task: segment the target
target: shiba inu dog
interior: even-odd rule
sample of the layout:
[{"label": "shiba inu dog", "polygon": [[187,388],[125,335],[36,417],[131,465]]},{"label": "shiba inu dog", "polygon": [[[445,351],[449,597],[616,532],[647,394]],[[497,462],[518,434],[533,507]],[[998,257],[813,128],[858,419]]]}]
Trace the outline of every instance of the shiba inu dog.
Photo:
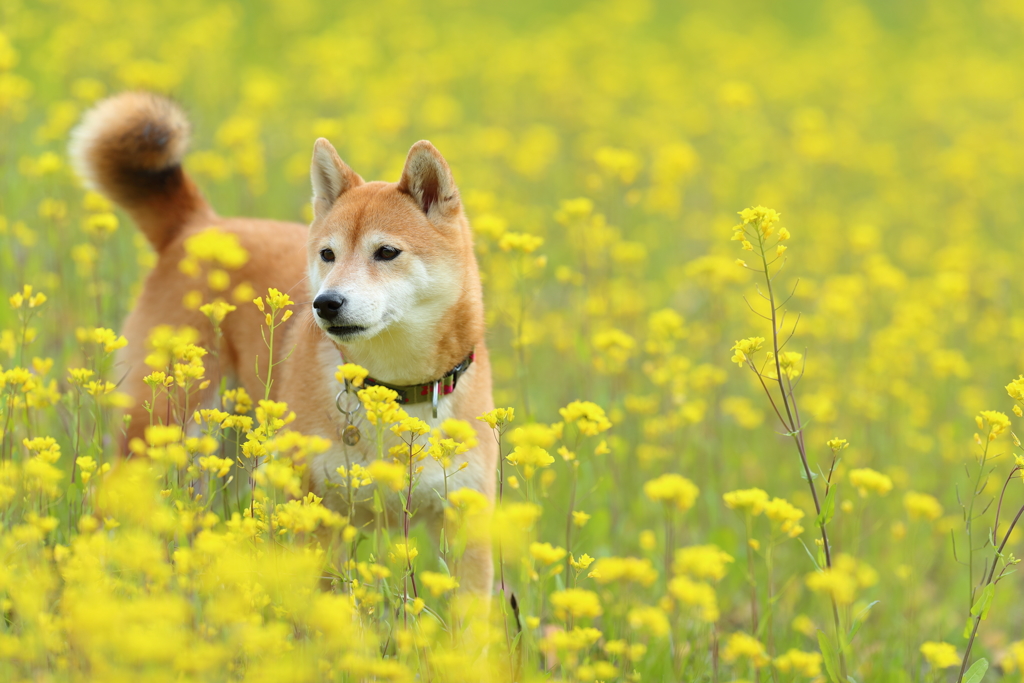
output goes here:
[{"label": "shiba inu dog", "polygon": [[[360,416],[335,371],[345,361],[367,368],[370,382],[394,387],[407,413],[436,427],[449,417],[463,419],[476,427],[479,445],[457,457],[449,471],[447,489],[472,488],[493,501],[497,448],[491,433],[476,417],[493,408],[480,282],[471,233],[450,169],[441,154],[426,140],[412,146],[399,182],[366,182],[347,166],[326,139],[316,140],[311,167],[314,219],[311,226],[268,220],[218,217],[181,166],[189,135],[189,122],[175,103],[150,93],[128,92],[106,99],[87,113],[73,134],[69,152],[85,182],[127,210],[158,254],[158,260],[123,328],[129,343],[118,360],[127,374],[122,389],[135,397],[128,438],[142,436],[150,417],[142,405],[152,394],[142,378],[147,375],[145,340],[156,325],[190,326],[200,331],[200,344],[212,349],[216,341],[211,324],[200,312],[183,307],[183,297],[198,286],[178,269],[186,239],[212,226],[235,236],[250,256],[246,264],[231,274],[233,284],[248,282],[260,293],[272,287],[287,293],[304,308],[288,326],[286,343],[274,350],[282,380],[272,386],[272,399],[285,401],[297,416],[290,428],[332,440],[332,447],[309,463],[310,489],[357,525],[373,517],[370,508],[348,509],[338,466],[365,463],[377,457],[375,439],[341,435]],[[204,398],[209,405],[221,376],[230,376],[253,396],[264,395],[256,369],[259,356],[265,369],[267,350],[260,332],[263,315],[254,305],[241,305],[224,319],[218,353],[208,357],[206,376],[213,381]],[[424,459],[410,507],[436,531],[444,517],[444,474],[439,464]],[[477,593],[489,593],[493,575],[490,543],[485,530],[473,534],[460,565],[462,588]],[[391,523],[402,518],[398,495],[386,501]],[[165,400],[153,407],[155,415],[171,414]],[[399,441],[388,431],[385,450]]]}]

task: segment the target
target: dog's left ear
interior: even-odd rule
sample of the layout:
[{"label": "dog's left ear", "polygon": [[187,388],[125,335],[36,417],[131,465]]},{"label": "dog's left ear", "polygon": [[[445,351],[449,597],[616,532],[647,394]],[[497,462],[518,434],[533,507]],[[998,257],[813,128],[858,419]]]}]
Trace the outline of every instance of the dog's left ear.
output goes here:
[{"label": "dog's left ear", "polygon": [[448,164],[440,153],[429,141],[421,140],[413,145],[407,158],[398,186],[399,190],[411,196],[429,219],[441,219],[453,216],[460,206],[460,198]]}]

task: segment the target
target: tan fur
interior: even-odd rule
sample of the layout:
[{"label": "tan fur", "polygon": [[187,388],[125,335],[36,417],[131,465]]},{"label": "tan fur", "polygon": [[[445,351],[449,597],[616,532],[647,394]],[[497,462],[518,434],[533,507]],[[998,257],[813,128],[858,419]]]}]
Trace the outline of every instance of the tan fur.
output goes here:
[{"label": "tan fur", "polygon": [[[120,359],[128,374],[122,389],[136,397],[128,439],[141,435],[149,417],[141,405],[151,391],[141,380],[146,374],[144,342],[154,325],[191,325],[202,332],[201,345],[214,344],[212,327],[202,314],[182,308],[182,298],[196,283],[178,270],[185,238],[212,224],[237,235],[251,260],[232,276],[232,286],[246,280],[260,293],[272,286],[290,294],[297,303],[295,318],[286,324],[287,338],[277,347],[277,360],[293,352],[279,370],[272,397],[287,402],[298,416],[291,428],[333,440],[333,448],[310,463],[310,487],[332,507],[362,524],[373,516],[368,507],[347,510],[336,472],[339,465],[374,459],[369,423],[363,423],[364,439],[352,449],[338,439],[343,422],[334,402],[340,387],[333,374],[342,359],[365,366],[376,379],[394,384],[416,384],[439,378],[475,349],[475,361],[452,394],[440,398],[438,419],[433,419],[429,403],[406,406],[407,412],[436,426],[451,416],[474,424],[481,444],[463,456],[468,466],[449,478],[449,490],[470,486],[493,500],[497,450],[490,432],[474,418],[493,408],[489,359],[485,343],[481,288],[470,230],[446,161],[428,141],[414,144],[399,183],[365,182],[344,163],[327,140],[316,141],[311,169],[315,219],[311,227],[265,220],[217,217],[180,166],[188,135],[188,122],[173,102],[147,93],[127,93],[108,99],[87,114],[73,136],[71,150],[81,174],[100,191],[126,208],[157,250],[160,257],[123,329],[129,342]],[[256,399],[264,394],[254,370],[257,355],[265,369],[266,351],[260,332],[263,317],[254,306],[244,304],[225,318],[219,366],[208,356],[207,375],[212,381],[209,400],[223,373],[233,376]],[[351,338],[334,338],[318,325],[310,302],[321,292],[343,292],[353,317],[367,329]],[[464,589],[488,594],[493,576],[490,542],[485,532],[474,535],[459,568]],[[436,492],[444,490],[440,466],[427,460],[412,506],[435,533],[443,522],[443,509]],[[381,262],[372,256],[381,243],[402,250],[395,261]],[[387,501],[389,522],[400,520],[400,503],[396,495]],[[338,257],[330,264],[319,258],[326,243]],[[156,415],[166,417],[167,403],[156,405]]]}]

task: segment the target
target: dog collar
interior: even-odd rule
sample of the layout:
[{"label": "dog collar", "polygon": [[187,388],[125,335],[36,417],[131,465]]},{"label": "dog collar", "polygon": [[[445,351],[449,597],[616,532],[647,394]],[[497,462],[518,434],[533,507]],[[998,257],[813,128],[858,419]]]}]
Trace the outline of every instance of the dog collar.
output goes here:
[{"label": "dog collar", "polygon": [[438,402],[440,396],[451,394],[455,389],[459,379],[468,369],[475,359],[475,349],[471,351],[461,362],[440,378],[424,383],[412,385],[396,385],[380,381],[370,377],[364,378],[363,382],[364,386],[382,386],[395,391],[398,395],[396,402],[403,405],[431,402],[433,406],[433,417],[437,418]]}]

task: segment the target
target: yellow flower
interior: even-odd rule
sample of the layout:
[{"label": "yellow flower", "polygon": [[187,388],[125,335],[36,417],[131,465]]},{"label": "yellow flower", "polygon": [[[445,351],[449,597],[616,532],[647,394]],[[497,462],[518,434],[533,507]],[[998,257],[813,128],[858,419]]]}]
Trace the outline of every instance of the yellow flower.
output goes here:
[{"label": "yellow flower", "polygon": [[83,386],[95,375],[94,371],[86,368],[69,368],[68,371],[69,375],[68,380],[71,384],[78,386]]},{"label": "yellow flower", "polygon": [[[795,379],[801,375],[802,369],[803,353],[783,351],[779,355],[779,367],[784,375],[791,380]],[[775,357],[774,352],[768,351],[766,357],[769,364],[765,371],[765,376],[776,380],[779,376],[774,372],[775,368],[774,359]]]},{"label": "yellow flower", "polygon": [[402,543],[395,543],[388,555],[392,562],[396,562],[404,564],[411,562],[418,556],[418,550],[413,546]]},{"label": "yellow flower", "polygon": [[90,456],[79,456],[75,461],[81,474],[82,482],[87,484],[98,467],[98,463]]},{"label": "yellow flower", "polygon": [[240,387],[236,389],[228,390],[223,393],[222,400],[222,405],[226,408],[229,402],[234,403],[233,411],[240,415],[247,414],[253,407],[253,402],[244,388]]},{"label": "yellow flower", "polygon": [[398,397],[397,392],[381,385],[374,385],[360,390],[357,395],[364,407],[367,419],[374,425],[382,426],[400,421],[408,415],[400,408],[396,401]]},{"label": "yellow flower", "polygon": [[32,366],[36,373],[38,375],[42,377],[49,373],[54,364],[53,358],[47,358],[43,359],[35,356],[32,361]]},{"label": "yellow flower", "polygon": [[860,468],[849,471],[849,478],[851,485],[857,488],[861,497],[866,497],[869,490],[880,495],[885,495],[894,488],[891,478],[872,469],[868,468]]},{"label": "yellow flower", "polygon": [[585,570],[594,562],[594,558],[585,553],[578,558],[574,558],[570,553],[570,566],[579,571]]},{"label": "yellow flower", "polygon": [[229,473],[233,465],[233,460],[226,458],[222,458],[211,455],[198,458],[200,466],[203,470],[215,473],[215,477],[222,478]]},{"label": "yellow flower", "polygon": [[590,519],[591,515],[583,511],[572,510],[573,525],[583,528]]},{"label": "yellow flower", "polygon": [[976,423],[980,431],[987,426],[989,430],[988,436],[988,440],[993,440],[999,435],[1006,431],[1010,428],[1011,424],[1008,416],[1003,413],[990,410],[981,412],[976,418]]},{"label": "yellow flower", "polygon": [[60,446],[53,437],[36,437],[31,439],[27,438],[23,439],[23,445],[36,456],[51,464],[56,462],[60,456]]},{"label": "yellow flower", "polygon": [[962,661],[957,653],[954,645],[943,642],[927,641],[920,646],[919,650],[925,658],[932,669],[942,669],[960,665]]},{"label": "yellow flower", "polygon": [[1017,379],[1011,381],[1005,388],[1009,396],[1015,400],[1024,402],[1024,375],[1020,375]]},{"label": "yellow flower", "polygon": [[664,611],[658,607],[654,606],[640,606],[630,609],[627,615],[627,620],[631,628],[638,630],[646,630],[652,637],[659,638],[665,636],[670,631],[670,627],[668,619]]},{"label": "yellow flower", "polygon": [[337,371],[335,377],[338,382],[343,382],[347,381],[356,387],[362,387],[364,379],[368,376],[368,370],[362,367],[352,363],[346,363],[337,367]]},{"label": "yellow flower", "polygon": [[594,334],[592,344],[597,353],[594,357],[595,368],[600,372],[608,374],[616,374],[624,370],[637,345],[636,341],[633,337],[618,329],[611,329]]},{"label": "yellow flower", "polygon": [[749,357],[763,346],[765,339],[761,337],[752,337],[745,339],[737,340],[731,349],[735,352],[731,360],[741,367],[747,363]]},{"label": "yellow flower", "polygon": [[151,331],[146,341],[146,345],[150,352],[144,361],[146,365],[155,370],[167,370],[176,361],[190,362],[201,358],[207,352],[194,344],[200,340],[199,332],[193,328],[186,326],[175,328],[168,325],[156,325]]},{"label": "yellow flower", "polygon": [[198,275],[199,263],[214,263],[231,270],[237,270],[247,263],[249,259],[249,253],[241,244],[237,235],[224,231],[217,227],[210,227],[187,238],[184,243],[186,255],[179,264],[180,271],[190,275]]},{"label": "yellow flower", "polygon": [[458,588],[459,583],[456,578],[449,575],[435,572],[426,571],[417,574],[417,578],[419,578],[432,595],[436,597]]},{"label": "yellow flower", "polygon": [[93,191],[87,191],[83,199],[82,206],[88,211],[98,213],[113,211],[113,204],[102,195]]},{"label": "yellow flower", "polygon": [[[425,422],[418,418],[406,416],[397,422],[390,428],[393,433],[400,435],[408,432],[414,436],[421,436],[430,432],[432,428]],[[407,451],[403,445],[402,449]]]},{"label": "yellow flower", "polygon": [[407,472],[404,466],[395,462],[388,462],[381,460],[374,460],[366,467],[366,471],[373,481],[389,488],[395,491],[401,490],[405,486]]},{"label": "yellow flower", "polygon": [[512,442],[516,445],[535,445],[547,450],[560,437],[560,433],[550,426],[538,422],[537,422],[520,427],[516,427],[512,432]]},{"label": "yellow flower", "polygon": [[775,498],[764,505],[764,513],[771,521],[779,523],[782,532],[793,538],[799,535],[803,532],[803,527],[799,526],[799,521],[806,515],[803,511],[797,508],[784,499],[779,498]]},{"label": "yellow flower", "polygon": [[9,298],[9,302],[12,307],[17,310],[26,306],[30,309],[38,307],[47,301],[46,295],[41,292],[33,294],[33,287],[30,285],[24,285],[22,291],[14,294]]},{"label": "yellow flower", "polygon": [[554,458],[544,449],[538,446],[524,445],[514,447],[516,448],[506,457],[506,460],[517,467],[521,466],[525,477],[530,480],[537,469],[546,467],[554,463]]},{"label": "yellow flower", "polygon": [[485,422],[493,429],[503,430],[509,424],[514,420],[514,409],[511,407],[507,408],[497,408],[480,416],[476,419]]},{"label": "yellow flower", "polygon": [[467,421],[451,418],[449,418],[442,423],[439,430],[447,437],[455,441],[467,450],[476,446],[478,442],[476,430]]},{"label": "yellow flower", "polygon": [[658,575],[650,560],[628,557],[610,557],[598,559],[588,576],[593,578],[600,584],[606,584],[620,582],[635,582],[647,587],[653,584]]},{"label": "yellow flower", "polygon": [[76,331],[76,337],[80,343],[93,343],[102,347],[105,353],[110,353],[127,345],[127,341],[124,336],[119,336],[112,330],[105,328],[78,328]]},{"label": "yellow flower", "polygon": [[846,448],[850,445],[847,440],[836,437],[827,442],[827,445],[834,451],[832,452],[837,452]]},{"label": "yellow flower", "polygon": [[935,497],[930,495],[912,491],[908,491],[904,496],[903,504],[911,519],[926,519],[933,522],[943,515],[943,507]]},{"label": "yellow flower", "polygon": [[559,210],[555,214],[555,220],[564,225],[568,225],[573,222],[588,218],[593,212],[594,204],[591,199],[584,197],[561,201]]},{"label": "yellow flower", "polygon": [[484,494],[465,486],[449,493],[448,498],[450,505],[445,511],[453,521],[460,523],[470,521],[477,521],[490,511],[490,502]]},{"label": "yellow flower", "polygon": [[756,488],[751,489],[737,490],[723,494],[723,499],[726,506],[731,509],[738,509],[754,516],[760,515],[769,501],[768,494],[763,490]]},{"label": "yellow flower", "polygon": [[854,601],[857,584],[856,578],[850,574],[837,568],[826,568],[807,575],[805,583],[812,591],[829,595],[838,605],[849,605]]},{"label": "yellow flower", "polygon": [[214,325],[218,325],[222,323],[227,314],[238,309],[235,306],[219,300],[212,303],[204,304],[199,307],[200,312],[204,314]]},{"label": "yellow flower", "polygon": [[668,586],[668,593],[681,603],[699,609],[699,618],[706,623],[712,623],[718,620],[720,615],[717,600],[717,596],[714,587],[707,583],[699,581],[694,581],[685,576],[677,576],[670,580]]},{"label": "yellow flower", "polygon": [[722,657],[725,662],[732,663],[742,659],[747,659],[755,667],[765,666],[770,660],[764,647],[756,638],[742,632],[738,632],[730,635],[722,652]]},{"label": "yellow flower", "polygon": [[99,381],[91,381],[87,383],[83,387],[88,394],[95,397],[99,397],[104,396],[112,392],[117,387],[111,382],[101,380]]},{"label": "yellow flower", "polygon": [[530,544],[529,550],[532,557],[538,561],[545,565],[551,565],[561,560],[566,556],[567,552],[564,548],[558,547],[554,547],[549,543],[541,543],[535,542]]},{"label": "yellow flower", "polygon": [[808,637],[813,637],[817,631],[817,628],[812,620],[807,615],[802,614],[795,616],[791,623],[791,628],[796,631]]},{"label": "yellow flower", "polygon": [[604,411],[600,406],[588,401],[574,401],[558,411],[566,424],[576,424],[582,435],[593,436],[612,428],[612,424],[607,418]]},{"label": "yellow flower", "polygon": [[699,493],[698,487],[690,480],[677,474],[666,474],[644,484],[644,492],[651,501],[674,505],[679,511],[686,511],[693,506]]},{"label": "yellow flower", "polygon": [[640,158],[633,152],[629,150],[610,147],[599,147],[594,154],[594,160],[598,167],[611,176],[616,178],[625,185],[632,184],[642,166]]},{"label": "yellow flower", "polygon": [[117,216],[114,213],[105,212],[101,213],[97,213],[87,216],[82,225],[84,231],[88,234],[102,239],[112,234],[117,230],[119,223]]},{"label": "yellow flower", "polygon": [[544,238],[523,233],[510,232],[506,232],[499,237],[498,245],[501,250],[506,252],[513,251],[517,251],[527,254],[534,253],[544,242]]},{"label": "yellow flower", "polygon": [[1024,640],[1019,640],[1012,643],[1008,646],[1007,651],[1000,663],[1006,672],[1020,671],[1024,671]]},{"label": "yellow flower", "polygon": [[182,431],[180,427],[176,425],[152,425],[147,427],[144,432],[145,436],[145,441],[150,445],[156,447],[164,446],[173,443],[180,442],[182,438]]},{"label": "yellow flower", "polygon": [[556,617],[563,620],[582,618],[595,618],[601,616],[603,612],[597,594],[587,590],[575,588],[553,592],[549,598]]},{"label": "yellow flower", "polygon": [[676,551],[674,560],[673,569],[677,574],[685,574],[696,579],[711,579],[718,582],[726,575],[729,563],[734,562],[734,558],[716,546],[708,544],[682,548]]},{"label": "yellow flower", "polygon": [[805,652],[795,649],[790,649],[786,653],[775,658],[772,663],[778,670],[784,673],[794,672],[809,678],[819,676],[821,672],[822,654],[815,652]]}]

